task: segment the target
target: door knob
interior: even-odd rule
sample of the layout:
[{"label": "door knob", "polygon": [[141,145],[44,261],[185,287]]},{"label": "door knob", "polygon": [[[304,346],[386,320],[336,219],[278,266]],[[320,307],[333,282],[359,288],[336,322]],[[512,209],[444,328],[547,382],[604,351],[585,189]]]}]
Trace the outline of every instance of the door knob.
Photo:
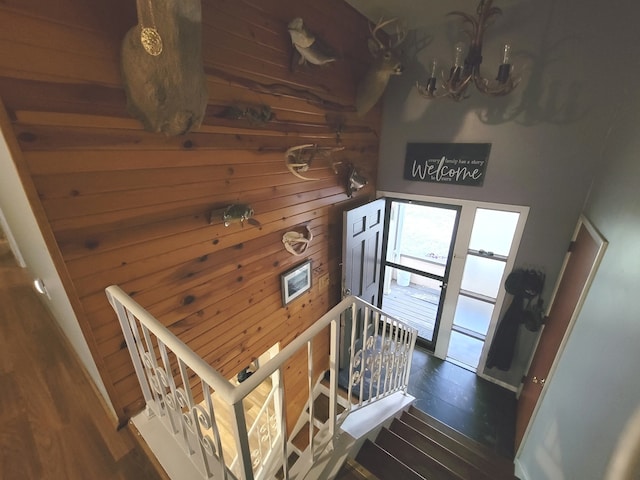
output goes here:
[{"label": "door knob", "polygon": [[538,379],[537,376],[535,376],[532,378],[532,382],[537,384],[538,383]]},{"label": "door knob", "polygon": [[344,290],[344,296],[348,296],[351,295],[351,290],[347,288],[347,289]]},{"label": "door knob", "polygon": [[545,383],[546,379],[538,379],[537,376],[535,376],[532,378],[532,382],[536,384],[540,384],[541,387],[543,387]]}]

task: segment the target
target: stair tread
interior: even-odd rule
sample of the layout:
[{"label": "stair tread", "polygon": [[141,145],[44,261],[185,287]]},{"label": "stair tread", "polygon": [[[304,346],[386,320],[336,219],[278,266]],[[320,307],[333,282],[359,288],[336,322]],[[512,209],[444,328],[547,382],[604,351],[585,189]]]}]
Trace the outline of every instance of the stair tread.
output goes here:
[{"label": "stair tread", "polygon": [[[302,453],[309,445],[309,429],[310,427],[309,422],[305,422],[305,423],[300,430],[290,442]],[[313,427],[314,433],[314,437],[318,434],[319,429],[314,425]]]},{"label": "stair tread", "polygon": [[389,428],[390,430],[427,455],[441,464],[446,466],[459,477],[468,480],[494,480],[495,477],[485,472],[476,466],[467,459],[413,428],[409,425],[396,418],[392,422]]},{"label": "stair tread", "polygon": [[355,459],[381,480],[427,480],[427,479],[398,460],[379,446],[369,440],[366,440]]},{"label": "stair tread", "polygon": [[335,480],[379,480],[379,478],[372,473],[365,467],[354,459],[348,458],[347,459],[338,473],[335,478]]},{"label": "stair tread", "polygon": [[429,480],[472,480],[470,479],[461,477],[449,468],[417,448],[409,442],[390,430],[384,428],[379,433],[376,439],[375,443],[398,460]]},{"label": "stair tread", "polygon": [[515,478],[513,475],[514,467],[513,463],[485,446],[423,412],[411,406],[409,411],[402,414],[400,420],[443,446],[484,472],[510,479]]},{"label": "stair tread", "polygon": [[[329,397],[323,393],[321,393],[314,399],[314,418],[322,423],[328,422],[329,418]],[[338,414],[342,413],[345,409],[345,407],[337,403],[337,412]]]}]

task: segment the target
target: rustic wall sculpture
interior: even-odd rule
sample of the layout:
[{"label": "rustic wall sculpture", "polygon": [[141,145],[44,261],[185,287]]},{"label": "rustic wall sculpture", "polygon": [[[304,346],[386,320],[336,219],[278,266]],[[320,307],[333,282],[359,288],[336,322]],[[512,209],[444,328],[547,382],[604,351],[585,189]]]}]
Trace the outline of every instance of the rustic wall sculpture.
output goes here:
[{"label": "rustic wall sculpture", "polygon": [[316,65],[325,65],[335,61],[336,57],[332,54],[331,49],[306,28],[304,25],[303,19],[298,17],[291,21],[288,25],[288,29],[292,43],[298,55],[294,55],[294,59],[292,62],[292,67],[296,62],[301,65],[307,62]]},{"label": "rustic wall sculpture", "polygon": [[[318,157],[326,159],[330,159],[333,153],[344,150],[345,146],[331,147],[326,147],[315,144],[304,144],[295,146],[288,149],[285,154],[285,160],[288,170],[297,177],[304,180],[319,180],[319,178],[311,178],[301,174],[307,172],[310,168],[314,159]],[[340,161],[331,161],[331,167],[334,173],[338,173],[337,167],[343,162]]]},{"label": "rustic wall sculpture", "polygon": [[123,41],[121,53],[122,69],[129,110],[132,116],[141,120],[146,130],[153,132],[161,132],[170,136],[183,134],[200,126],[207,103],[207,89],[202,60],[201,9],[200,0],[137,0],[139,24],[129,30]]}]

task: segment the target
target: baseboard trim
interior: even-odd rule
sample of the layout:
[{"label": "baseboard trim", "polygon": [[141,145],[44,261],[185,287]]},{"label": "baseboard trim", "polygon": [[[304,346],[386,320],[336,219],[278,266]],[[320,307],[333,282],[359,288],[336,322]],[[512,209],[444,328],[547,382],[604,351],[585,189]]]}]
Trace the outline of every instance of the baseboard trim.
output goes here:
[{"label": "baseboard trim", "polygon": [[525,469],[523,467],[518,458],[516,458],[514,462],[515,468],[515,476],[521,480],[529,480],[529,478],[527,474]]}]

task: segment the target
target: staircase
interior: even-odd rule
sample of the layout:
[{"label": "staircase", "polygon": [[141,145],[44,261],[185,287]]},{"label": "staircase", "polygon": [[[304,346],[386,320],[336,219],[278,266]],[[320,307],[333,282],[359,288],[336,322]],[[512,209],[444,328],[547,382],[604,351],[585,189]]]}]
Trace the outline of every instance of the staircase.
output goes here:
[{"label": "staircase", "polygon": [[379,432],[375,441],[366,440],[355,459],[348,459],[336,477],[337,480],[362,479],[422,480],[515,480],[513,462],[499,456],[487,447],[467,437],[412,406],[399,417],[394,419],[390,425]]}]

